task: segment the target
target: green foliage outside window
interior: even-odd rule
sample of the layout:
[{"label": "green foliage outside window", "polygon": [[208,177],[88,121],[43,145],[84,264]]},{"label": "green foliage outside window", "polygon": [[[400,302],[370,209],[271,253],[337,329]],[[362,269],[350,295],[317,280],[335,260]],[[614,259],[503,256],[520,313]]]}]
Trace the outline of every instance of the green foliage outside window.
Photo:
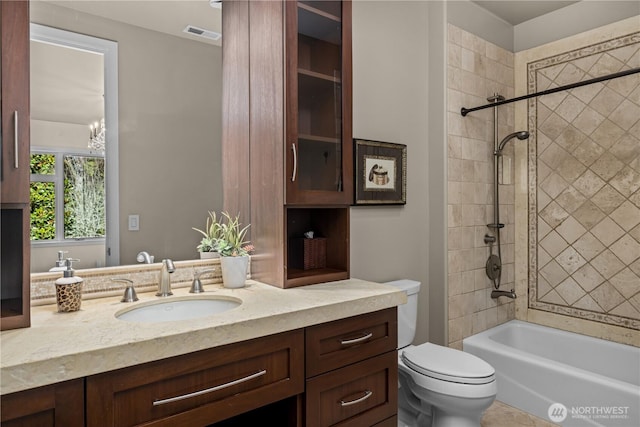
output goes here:
[{"label": "green foliage outside window", "polygon": [[65,238],[82,238],[105,237],[105,197],[104,162],[103,158],[83,156],[64,156],[64,206]]},{"label": "green foliage outside window", "polygon": [[31,174],[48,175],[55,175],[55,154],[31,154],[30,171]]},{"label": "green foliage outside window", "polygon": [[[55,186],[53,182],[31,182],[30,187],[30,195],[31,207],[30,214],[31,218],[30,235],[31,240],[50,240],[55,239]],[[31,174],[48,175],[53,175],[55,172],[55,155],[51,154],[32,154],[30,164]]]},{"label": "green foliage outside window", "polygon": [[[64,193],[59,196],[64,198],[64,239],[104,237],[106,228],[105,201],[104,158],[76,155],[65,155],[63,162],[64,184]],[[31,221],[30,234],[31,240],[54,240],[56,236],[56,201],[55,182],[35,181],[30,183]],[[31,154],[31,175],[55,175],[55,154]]]}]

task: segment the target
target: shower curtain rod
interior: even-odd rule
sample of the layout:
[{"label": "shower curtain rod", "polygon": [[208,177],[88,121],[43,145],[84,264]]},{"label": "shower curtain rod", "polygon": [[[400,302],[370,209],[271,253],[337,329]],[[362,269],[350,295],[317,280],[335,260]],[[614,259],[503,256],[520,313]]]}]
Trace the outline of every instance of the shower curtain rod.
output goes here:
[{"label": "shower curtain rod", "polygon": [[461,115],[464,116],[471,112],[514,102],[544,95],[546,95],[587,85],[630,75],[640,72],[640,68],[636,68],[614,73],[599,77],[554,88],[505,100],[499,101],[468,109],[463,107],[461,109]]}]

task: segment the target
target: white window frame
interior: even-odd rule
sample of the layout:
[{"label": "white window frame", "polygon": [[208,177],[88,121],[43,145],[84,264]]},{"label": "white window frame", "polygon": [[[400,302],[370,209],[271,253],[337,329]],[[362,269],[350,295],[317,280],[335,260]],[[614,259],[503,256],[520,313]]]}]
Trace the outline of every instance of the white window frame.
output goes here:
[{"label": "white window frame", "polygon": [[[91,150],[82,150],[76,149],[72,150],[64,149],[31,147],[31,155],[38,154],[55,155],[55,169],[54,174],[30,174],[30,182],[54,182],[55,206],[55,238],[43,240],[31,240],[31,244],[35,246],[72,246],[79,243],[83,244],[92,243],[101,244],[106,244],[106,237],[65,238],[64,221],[64,160],[65,156],[77,156],[98,157],[105,158],[105,154]],[[106,204],[106,195],[105,197],[105,206]]]}]

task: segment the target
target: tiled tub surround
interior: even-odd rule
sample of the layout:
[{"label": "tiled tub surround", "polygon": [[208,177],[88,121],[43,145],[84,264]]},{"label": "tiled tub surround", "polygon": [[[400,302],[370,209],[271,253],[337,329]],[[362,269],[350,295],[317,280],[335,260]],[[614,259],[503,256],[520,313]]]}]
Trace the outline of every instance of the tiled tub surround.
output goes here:
[{"label": "tiled tub surround", "polygon": [[[227,289],[218,284],[207,285],[204,296],[236,297],[243,301],[239,307],[223,313],[197,319],[164,323],[136,323],[116,319],[115,314],[124,308],[161,300],[152,292],[139,294],[140,301],[136,303],[121,303],[118,296],[83,301],[82,310],[71,313],[58,313],[55,304],[32,307],[32,327],[0,332],[2,355],[0,361],[0,394],[5,394],[179,355],[340,319],[389,308],[406,303],[406,294],[391,286],[353,279],[308,286],[285,290],[250,280],[245,288]],[[190,296],[187,288],[174,289],[175,295],[162,300],[174,299]]]},{"label": "tiled tub surround", "polygon": [[[465,117],[460,116],[460,108],[485,104],[487,96],[498,93],[507,98],[514,97],[514,54],[450,24],[448,30],[448,104],[447,108],[448,136],[448,345],[455,348],[462,349],[462,339],[514,318],[514,301],[503,297],[497,300],[489,298],[494,285],[485,275],[485,264],[490,252],[484,241],[484,234],[494,234],[485,225],[493,222],[493,131],[494,125],[492,109],[472,113]],[[505,227],[501,232],[503,267],[501,289],[510,291],[514,286],[514,185],[500,185],[500,215]],[[498,109],[499,136],[503,137],[514,131],[514,106],[503,106]],[[505,158],[513,159],[513,142],[509,142],[504,152]],[[511,170],[509,182],[513,182]]]},{"label": "tiled tub surround", "polygon": [[[528,153],[529,188],[529,308],[557,313],[638,330],[640,326],[640,73],[629,76],[540,97],[529,102],[528,113],[529,131],[533,130]],[[619,71],[640,67],[640,32],[634,32],[528,63],[528,92],[534,92]]]},{"label": "tiled tub surround", "polygon": [[[161,267],[161,262],[152,264],[141,264],[81,270],[76,270],[75,275],[83,278],[82,294],[84,299],[101,298],[107,296],[122,295],[126,285],[110,280],[116,278],[132,279],[136,292],[151,292],[156,290],[158,285],[158,277]],[[174,261],[175,272],[171,274],[172,289],[190,287],[196,271],[215,269],[210,273],[203,274],[201,278],[203,285],[222,283],[222,279],[219,259],[207,259],[203,260]],[[31,273],[31,294],[32,306],[50,304],[56,302],[55,280],[62,276],[62,272]]]}]

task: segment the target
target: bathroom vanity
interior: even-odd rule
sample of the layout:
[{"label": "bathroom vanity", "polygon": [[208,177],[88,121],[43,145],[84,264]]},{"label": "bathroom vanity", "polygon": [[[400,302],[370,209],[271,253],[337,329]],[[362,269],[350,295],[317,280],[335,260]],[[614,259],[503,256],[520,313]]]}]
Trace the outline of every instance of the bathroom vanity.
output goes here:
[{"label": "bathroom vanity", "polygon": [[[168,322],[136,323],[120,320],[114,316],[127,307],[115,297],[84,301],[82,310],[75,313],[57,313],[54,305],[32,308],[32,328],[2,332],[2,426],[28,421],[33,425],[96,426],[249,425],[265,418],[281,426],[378,425],[396,425],[397,397],[397,329],[396,306],[405,302],[405,294],[385,285],[352,279],[285,290],[251,281],[246,288],[230,290],[213,284],[203,296],[241,299],[243,304],[234,309],[199,319]],[[138,305],[156,302],[158,297],[142,293]],[[173,299],[194,298],[184,289],[177,289]]]}]

